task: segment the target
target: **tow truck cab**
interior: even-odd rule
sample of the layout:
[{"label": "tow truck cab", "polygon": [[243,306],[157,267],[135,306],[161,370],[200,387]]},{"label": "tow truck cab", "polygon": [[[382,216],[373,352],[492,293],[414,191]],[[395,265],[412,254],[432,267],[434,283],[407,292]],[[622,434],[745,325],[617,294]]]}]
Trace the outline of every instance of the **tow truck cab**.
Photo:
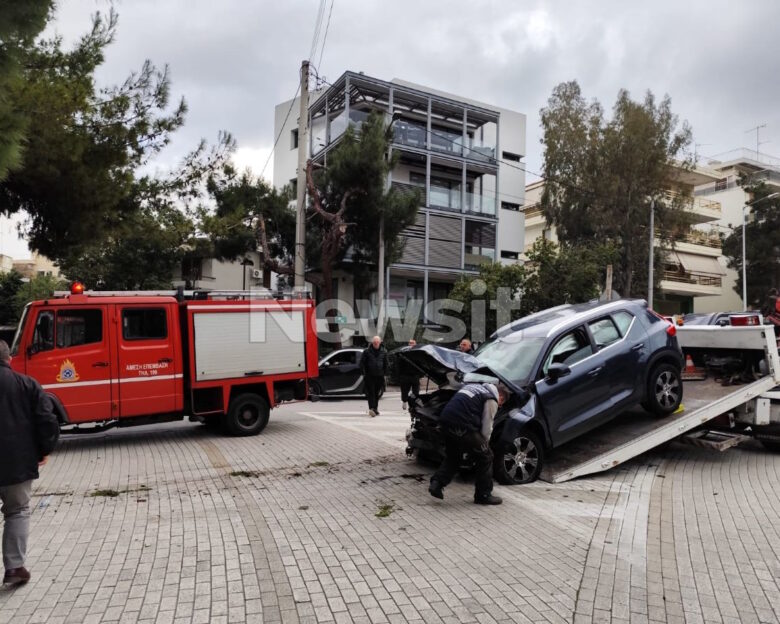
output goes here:
[{"label": "tow truck cab", "polygon": [[[183,300],[172,295],[84,292],[77,290],[32,303],[25,308],[11,348],[13,369],[37,379],[52,399],[62,424],[107,423],[123,426],[181,419],[186,414],[192,419],[227,420],[241,398],[251,397],[250,406],[267,422],[268,410],[281,401],[306,398],[308,377],[317,375],[317,344],[314,330],[312,301],[305,299],[280,301],[272,298],[229,297],[199,297]],[[226,428],[235,434],[259,433],[265,422],[242,431],[240,426]]]}]

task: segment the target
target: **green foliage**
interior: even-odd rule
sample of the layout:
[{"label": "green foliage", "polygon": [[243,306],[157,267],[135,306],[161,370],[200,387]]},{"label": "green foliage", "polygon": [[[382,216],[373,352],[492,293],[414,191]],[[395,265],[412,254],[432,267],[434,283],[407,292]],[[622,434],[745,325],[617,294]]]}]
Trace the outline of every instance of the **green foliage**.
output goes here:
[{"label": "green foliage", "polygon": [[529,260],[527,278],[524,285],[523,315],[567,303],[581,303],[598,297],[601,291],[607,265],[615,261],[618,255],[617,250],[608,245],[595,245],[574,247],[566,245],[559,246],[547,239],[537,239],[528,254]]},{"label": "green foliage", "polygon": [[[618,255],[610,245],[599,245],[584,247],[559,246],[547,239],[538,239],[528,254],[529,261],[525,266],[494,263],[481,265],[478,276],[461,279],[453,288],[449,298],[463,303],[463,309],[459,317],[465,322],[472,339],[480,341],[491,335],[500,326],[537,311],[565,304],[581,303],[599,297],[606,267]],[[475,312],[483,318],[474,318]],[[481,329],[482,322],[485,328],[484,335]]]},{"label": "green foliage", "polygon": [[[450,294],[450,298],[463,304],[462,312],[459,316],[464,321],[472,340],[482,341],[493,333],[499,326],[521,317],[522,295],[527,279],[525,267],[518,265],[505,265],[498,263],[485,263],[480,266],[479,276],[463,278],[455,284]],[[509,313],[507,318],[499,321],[492,302],[505,307]],[[485,328],[484,332],[480,331],[483,323]],[[475,312],[481,318],[474,318]]]},{"label": "green foliage", "polygon": [[[679,127],[668,96],[658,103],[649,91],[641,103],[631,100],[627,91],[620,90],[610,119],[605,119],[603,109],[598,102],[586,102],[576,81],[557,85],[541,115],[545,151],[544,174],[546,182],[541,202],[547,222],[554,225],[562,243],[585,248],[594,242],[613,245],[617,255],[614,265],[614,289],[626,297],[647,293],[647,258],[649,250],[648,231],[651,201],[655,201],[655,222],[661,232],[673,232],[681,227],[681,208],[689,198],[689,190],[675,178],[675,172],[689,169],[693,164],[682,157],[682,151],[691,143],[691,131],[685,122]],[[671,198],[664,193],[671,186],[679,186],[679,193]]]},{"label": "green foliage", "polygon": [[[780,290],[780,198],[765,199],[773,192],[763,182],[753,183],[747,178],[741,178],[740,183],[753,197],[746,226],[747,294],[747,303],[754,309],[762,309],[773,289]],[[742,296],[742,231],[741,222],[723,242],[723,253],[728,259],[728,266],[738,272],[737,279],[734,290]]]},{"label": "green foliage", "polygon": [[311,200],[310,209],[315,230],[319,230],[314,251],[319,253],[319,268],[324,299],[331,297],[330,276],[334,265],[343,259],[347,249],[351,252],[357,279],[366,271],[368,264],[377,262],[379,244],[379,220],[384,218],[384,237],[386,262],[393,262],[402,252],[398,234],[415,220],[420,197],[386,188],[387,177],[397,162],[398,154],[388,159],[388,153],[392,138],[392,128],[386,124],[381,114],[372,112],[356,133],[350,126],[328,156],[327,167],[314,169],[309,165],[309,193]]},{"label": "green foliage", "polygon": [[18,292],[23,286],[22,276],[15,269],[9,272],[0,274],[0,325],[12,325],[16,323],[19,317],[17,307],[15,303],[15,298]]},{"label": "green foliage", "polygon": [[265,258],[268,267],[275,270],[292,265],[295,237],[295,213],[288,207],[291,196],[290,189],[278,192],[261,179],[254,177],[249,170],[238,176],[230,165],[222,170],[222,175],[212,175],[207,183],[208,192],[215,205],[214,209],[201,207],[198,212],[199,228],[209,239],[212,245],[212,254],[219,259],[234,260],[263,247],[263,235],[266,243]]},{"label": "green foliage", "polygon": [[27,283],[23,283],[14,296],[13,301],[17,319],[21,316],[21,312],[26,304],[32,301],[44,299],[52,296],[53,293],[58,290],[65,290],[67,287],[67,282],[59,278],[49,275],[38,275],[29,280]]},{"label": "green foliage", "polygon": [[22,161],[23,149],[23,141],[27,132],[28,121],[27,110],[18,106],[9,94],[19,89],[23,81],[22,68],[26,53],[32,45],[35,37],[43,30],[51,14],[52,0],[24,0],[23,2],[11,0],[0,0],[0,183],[4,180],[10,171],[19,167]]},{"label": "green foliage", "polygon": [[135,172],[169,142],[171,133],[183,124],[186,106],[183,100],[169,111],[170,83],[167,67],[159,70],[148,61],[120,86],[96,89],[94,74],[103,61],[105,48],[115,39],[117,16],[112,10],[107,17],[96,14],[90,31],[79,40],[72,50],[66,50],[60,37],[38,42],[25,53],[23,78],[12,86],[8,95],[14,107],[28,113],[28,127],[23,166],[9,175],[0,185],[0,209],[8,215],[24,210],[29,216],[27,234],[31,248],[57,261],[78,252],[80,247],[105,235],[126,222],[126,213],[139,207],[132,194],[138,189]]}]

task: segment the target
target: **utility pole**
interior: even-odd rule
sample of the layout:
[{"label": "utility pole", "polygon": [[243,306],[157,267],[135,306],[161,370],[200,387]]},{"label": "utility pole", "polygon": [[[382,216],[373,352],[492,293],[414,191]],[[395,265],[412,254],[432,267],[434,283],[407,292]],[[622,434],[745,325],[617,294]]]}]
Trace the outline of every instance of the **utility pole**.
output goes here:
[{"label": "utility pole", "polygon": [[649,247],[648,280],[648,307],[653,310],[654,284],[654,210],[655,204],[654,200],[651,200],[650,209]]},{"label": "utility pole", "polygon": [[294,269],[295,273],[294,286],[296,292],[304,291],[305,285],[305,229],[306,207],[306,170],[308,154],[308,119],[309,97],[308,87],[309,77],[309,60],[304,60],[301,67],[300,78],[300,108],[298,124],[298,159],[297,184],[296,231]]}]

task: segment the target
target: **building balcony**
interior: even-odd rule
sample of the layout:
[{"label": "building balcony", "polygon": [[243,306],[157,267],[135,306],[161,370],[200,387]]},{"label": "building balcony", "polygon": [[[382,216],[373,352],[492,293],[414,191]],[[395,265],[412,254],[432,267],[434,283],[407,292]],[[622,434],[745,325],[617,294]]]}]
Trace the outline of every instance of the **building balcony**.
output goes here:
[{"label": "building balcony", "polygon": [[546,220],[540,206],[534,205],[523,210],[525,217],[525,226],[526,228],[538,226],[546,226]]},{"label": "building balcony", "polygon": [[689,296],[695,296],[720,295],[722,292],[722,277],[709,274],[700,273],[665,270],[662,275],[660,286],[663,292]]},{"label": "building balcony", "polygon": [[[688,221],[693,224],[700,223],[705,223],[719,220],[722,215],[721,203],[701,196],[693,196],[687,200],[683,208],[685,214]],[[672,201],[679,196],[670,190],[665,193],[667,200]]]}]

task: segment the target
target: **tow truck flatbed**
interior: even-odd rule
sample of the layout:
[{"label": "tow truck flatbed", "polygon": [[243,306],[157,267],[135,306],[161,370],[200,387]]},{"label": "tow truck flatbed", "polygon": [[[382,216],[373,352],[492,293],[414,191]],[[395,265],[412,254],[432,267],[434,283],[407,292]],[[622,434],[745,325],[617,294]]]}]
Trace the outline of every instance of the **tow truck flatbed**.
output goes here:
[{"label": "tow truck flatbed", "polygon": [[[638,408],[626,412],[602,426],[552,451],[539,478],[554,484],[610,469],[630,459],[703,425],[724,414],[731,412],[749,401],[766,395],[780,383],[780,366],[774,335],[770,328],[757,327],[751,334],[749,342],[761,344],[764,348],[768,369],[767,375],[752,383],[726,386],[712,379],[684,382],[683,405],[685,410],[660,419]],[[689,340],[696,345],[701,340],[722,339],[719,335],[711,333],[709,327],[688,331]],[[712,328],[719,332],[730,331],[725,328]],[[742,330],[742,339],[748,335]]]}]

